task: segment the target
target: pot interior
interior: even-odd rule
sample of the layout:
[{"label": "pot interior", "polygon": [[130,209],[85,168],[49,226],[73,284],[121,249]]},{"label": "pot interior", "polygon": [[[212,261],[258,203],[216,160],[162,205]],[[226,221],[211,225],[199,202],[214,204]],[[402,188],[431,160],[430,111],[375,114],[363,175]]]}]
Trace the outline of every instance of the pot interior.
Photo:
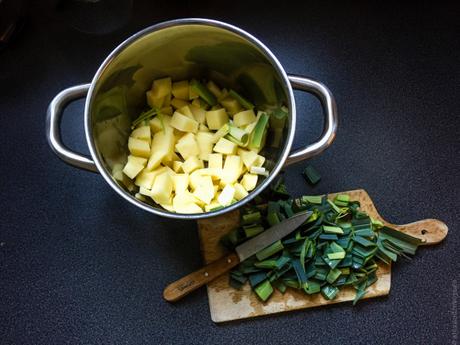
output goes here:
[{"label": "pot interior", "polygon": [[[268,54],[250,37],[244,37],[244,33],[237,33],[234,29],[216,24],[196,23],[192,21],[187,23],[162,24],[142,31],[119,46],[104,63],[93,81],[93,89],[88,99],[86,124],[89,140],[99,161],[106,173],[110,175],[115,164],[125,164],[128,154],[127,144],[131,123],[143,111],[147,109],[145,92],[151,88],[154,79],[170,76],[175,81],[192,78],[213,80],[222,88],[233,88],[257,105],[272,105],[285,104],[290,108],[289,88],[281,70]],[[292,109],[290,109],[289,120],[286,127],[282,144],[276,149],[270,148],[268,144],[262,153],[267,159],[267,167],[271,172],[289,148],[285,144],[292,131],[291,121]],[[152,201],[151,206],[159,208]],[[131,195],[135,202],[140,202]]]}]

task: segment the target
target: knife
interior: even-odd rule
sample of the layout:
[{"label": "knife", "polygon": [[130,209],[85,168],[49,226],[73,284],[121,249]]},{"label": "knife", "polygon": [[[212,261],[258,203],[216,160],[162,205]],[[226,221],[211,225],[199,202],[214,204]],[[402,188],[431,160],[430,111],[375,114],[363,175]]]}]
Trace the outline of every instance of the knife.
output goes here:
[{"label": "knife", "polygon": [[296,229],[307,220],[312,213],[311,211],[306,211],[297,214],[277,224],[251,239],[236,247],[234,252],[218,260],[213,262],[202,268],[172,283],[166,287],[163,293],[163,298],[171,303],[180,299],[191,292],[208,283],[225,273],[236,266],[241,262],[252,256],[261,250],[284,237]]}]

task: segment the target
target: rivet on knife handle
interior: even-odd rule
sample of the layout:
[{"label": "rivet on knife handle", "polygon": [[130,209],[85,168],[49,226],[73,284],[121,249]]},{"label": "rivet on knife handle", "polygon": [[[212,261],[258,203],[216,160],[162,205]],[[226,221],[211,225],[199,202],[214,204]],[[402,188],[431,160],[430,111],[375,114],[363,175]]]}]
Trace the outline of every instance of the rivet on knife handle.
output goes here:
[{"label": "rivet on knife handle", "polygon": [[196,271],[167,286],[164,291],[163,294],[164,299],[170,302],[173,302],[178,300],[195,290],[220,276],[239,264],[240,260],[236,254],[233,253],[218,260],[213,262],[199,270]]}]

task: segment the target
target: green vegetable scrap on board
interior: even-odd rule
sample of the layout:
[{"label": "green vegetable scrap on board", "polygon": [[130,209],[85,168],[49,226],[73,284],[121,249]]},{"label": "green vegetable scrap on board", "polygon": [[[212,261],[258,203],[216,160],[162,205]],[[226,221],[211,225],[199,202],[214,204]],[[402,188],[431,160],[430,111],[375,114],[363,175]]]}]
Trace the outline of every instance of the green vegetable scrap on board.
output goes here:
[{"label": "green vegetable scrap on board", "polygon": [[276,288],[283,294],[288,287],[304,291],[308,295],[319,293],[328,300],[334,299],[342,287],[353,286],[356,291],[353,305],[366,294],[368,287],[377,281],[377,261],[388,264],[397,261],[398,257],[407,257],[415,254],[417,247],[421,244],[420,240],[385,226],[361,211],[359,202],[351,200],[347,194],[338,195],[331,201],[325,196],[304,196],[297,198],[290,198],[281,176],[261,199],[241,210],[241,226],[227,234],[221,240],[222,244],[231,249],[268,228],[300,212],[308,210],[313,212],[306,222],[286,237],[265,248],[243,262],[235,269],[230,272],[230,285],[238,290],[247,282],[262,301],[267,301]]}]

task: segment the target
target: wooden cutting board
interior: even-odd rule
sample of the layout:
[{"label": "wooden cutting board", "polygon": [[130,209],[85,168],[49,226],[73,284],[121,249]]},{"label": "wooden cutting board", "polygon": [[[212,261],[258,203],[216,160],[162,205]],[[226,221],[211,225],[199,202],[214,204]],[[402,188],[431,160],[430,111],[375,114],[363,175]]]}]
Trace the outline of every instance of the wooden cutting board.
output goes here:
[{"label": "wooden cutting board", "polygon": [[[321,294],[309,295],[297,290],[288,288],[284,295],[276,290],[266,303],[261,302],[251,290],[248,283],[240,291],[229,286],[229,275],[225,274],[207,285],[211,319],[217,323],[306,308],[349,301],[354,300],[355,290],[351,287],[342,288],[336,298],[330,301],[323,298]],[[440,242],[446,237],[448,229],[445,223],[435,219],[427,219],[404,225],[394,225],[382,219],[369,196],[365,190],[354,190],[340,193],[350,195],[351,200],[359,200],[361,204],[361,209],[372,217],[381,221],[388,226],[423,240],[425,245],[432,245]],[[206,264],[216,260],[228,253],[219,243],[219,239],[226,233],[239,225],[239,212],[235,211],[221,216],[198,221],[199,232],[202,253]],[[391,283],[391,266],[381,263],[377,271],[378,281],[371,286],[364,298],[370,298],[389,294]],[[331,200],[339,193],[329,194]]]}]

